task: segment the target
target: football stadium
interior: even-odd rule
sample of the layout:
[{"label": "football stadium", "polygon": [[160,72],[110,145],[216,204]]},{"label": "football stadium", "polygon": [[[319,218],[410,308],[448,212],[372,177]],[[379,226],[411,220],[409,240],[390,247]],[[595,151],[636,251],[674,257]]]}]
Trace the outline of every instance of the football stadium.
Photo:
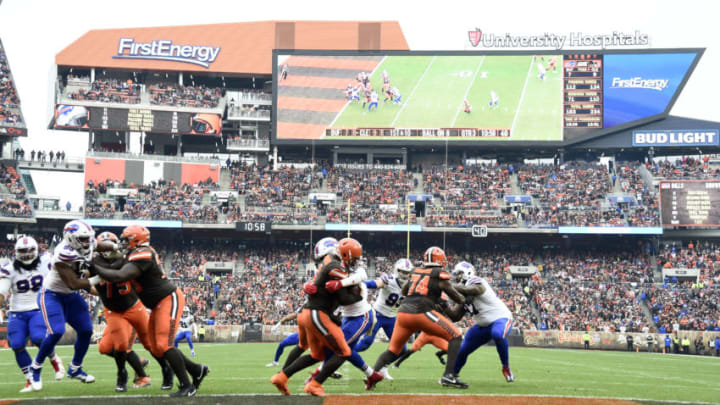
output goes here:
[{"label": "football stadium", "polygon": [[[571,33],[565,46],[512,46],[556,37],[489,34],[470,26],[453,50],[412,49],[414,26],[403,21],[328,19],[152,25],[117,21],[105,28],[82,29],[53,49],[49,77],[34,77],[34,87],[24,83],[28,66],[20,32],[0,29],[0,233],[0,404],[156,403],[279,404],[587,404],[659,404],[720,403],[720,121],[675,114],[676,101],[699,96],[696,75],[713,62],[707,42],[669,47],[638,45],[639,32],[597,37]],[[17,2],[4,2],[0,10],[16,10]],[[57,146],[53,137],[74,140]]]}]

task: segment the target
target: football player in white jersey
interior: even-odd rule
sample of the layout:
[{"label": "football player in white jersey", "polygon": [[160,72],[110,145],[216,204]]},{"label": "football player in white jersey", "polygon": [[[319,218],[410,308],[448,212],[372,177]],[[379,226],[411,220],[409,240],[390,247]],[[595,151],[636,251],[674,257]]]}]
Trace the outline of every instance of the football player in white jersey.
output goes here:
[{"label": "football player in white jersey", "polygon": [[495,293],[487,281],[483,278],[476,276],[474,267],[466,262],[459,262],[454,269],[463,271],[464,288],[458,287],[458,291],[467,296],[473,296],[472,303],[466,305],[465,311],[470,315],[475,323],[467,332],[460,348],[454,370],[456,376],[465,364],[468,356],[478,348],[493,339],[502,365],[502,372],[507,382],[514,382],[514,377],[509,367],[509,357],[507,336],[512,329],[512,314],[505,304]]},{"label": "football player in white jersey", "polygon": [[66,322],[71,325],[77,334],[73,359],[67,373],[68,377],[79,380],[84,383],[93,383],[96,379],[82,370],[82,362],[88,350],[93,330],[87,302],[76,290],[83,289],[89,291],[91,287],[102,282],[99,276],[88,277],[94,250],[107,251],[118,249],[107,243],[97,244],[95,237],[95,233],[91,226],[82,220],[74,220],[67,223],[63,230],[63,240],[55,247],[52,262],[52,266],[43,283],[43,288],[38,295],[38,302],[47,329],[47,333],[31,366],[31,371],[33,375],[32,386],[33,391],[42,390],[41,371],[45,358],[54,351],[55,346],[64,334]]},{"label": "football player in white jersey", "polygon": [[180,342],[184,339],[186,339],[188,343],[191,350],[191,355],[195,356],[194,346],[191,338],[197,338],[197,327],[195,322],[194,317],[190,312],[190,309],[186,306],[184,309],[183,314],[181,318],[177,335],[174,342],[174,346],[177,348]]},{"label": "football player in white jersey", "polygon": [[[375,313],[367,300],[367,289],[364,283],[367,279],[366,264],[358,257],[348,257],[350,253],[346,247],[352,245],[360,246],[359,242],[351,238],[345,238],[338,241],[337,252],[345,263],[351,263],[356,260],[354,264],[348,269],[352,272],[349,278],[326,283],[326,289],[332,293],[344,287],[355,286],[360,289],[361,300],[349,305],[339,306],[343,317],[341,327],[346,341],[351,350],[351,355],[347,360],[364,373],[369,378],[382,379],[381,375],[373,370],[362,358],[355,348],[361,337],[370,331],[374,322]],[[322,365],[315,370],[310,379],[314,378],[322,370]]]},{"label": "football player in white jersey", "polygon": [[[14,260],[0,268],[0,307],[9,293],[10,295],[10,312],[8,316],[7,334],[9,343],[15,354],[16,361],[26,379],[26,384],[21,393],[32,391],[30,367],[32,360],[26,349],[28,336],[32,343],[39,346],[42,342],[47,330],[37,303],[37,295],[51,266],[51,256],[47,253],[40,255],[38,245],[34,238],[24,235],[16,240]],[[50,356],[58,381],[66,374],[60,358],[53,352]]]}]

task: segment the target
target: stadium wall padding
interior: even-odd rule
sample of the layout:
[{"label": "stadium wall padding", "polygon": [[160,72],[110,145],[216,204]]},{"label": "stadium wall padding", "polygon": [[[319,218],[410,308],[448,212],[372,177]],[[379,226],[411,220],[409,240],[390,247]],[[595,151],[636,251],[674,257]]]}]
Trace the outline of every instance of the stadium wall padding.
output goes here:
[{"label": "stadium wall padding", "polygon": [[126,165],[125,160],[119,159],[102,159],[87,157],[85,160],[85,186],[91,180],[96,184],[109,179],[122,181],[125,177],[125,169]]},{"label": "stadium wall padding", "polygon": [[215,182],[219,181],[219,165],[197,164],[182,163],[182,176],[181,180],[183,184],[194,184],[211,178]]},{"label": "stadium wall padding", "polygon": [[170,162],[166,162],[163,167],[163,176],[166,180],[175,182],[176,184],[180,184],[182,179],[182,164]]},{"label": "stadium wall padding", "polygon": [[139,185],[145,184],[144,181],[145,178],[144,173],[144,162],[137,160],[127,160],[125,170],[125,179],[128,184]]}]

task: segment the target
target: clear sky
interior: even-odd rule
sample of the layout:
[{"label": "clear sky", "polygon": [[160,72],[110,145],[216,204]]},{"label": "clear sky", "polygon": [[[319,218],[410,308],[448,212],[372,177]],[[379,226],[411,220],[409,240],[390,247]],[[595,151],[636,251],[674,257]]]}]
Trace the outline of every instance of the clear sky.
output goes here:
[{"label": "clear sky", "polygon": [[707,47],[706,53],[673,109],[672,114],[720,122],[720,110],[717,99],[720,88],[717,73],[720,62],[720,25],[717,20],[720,2],[692,0],[678,1],[617,0],[595,1],[463,1],[447,0],[442,2],[369,0],[359,1],[263,1],[173,0],[129,0],[117,1],[95,0],[4,0],[0,6],[0,33],[17,85],[30,136],[21,141],[25,149],[65,149],[69,156],[81,156],[87,148],[87,136],[83,133],[46,130],[50,117],[55,54],[91,29],[199,24],[268,20],[398,20],[412,50],[460,50],[468,48],[467,31],[479,27],[485,32],[518,34],[567,33],[579,31],[594,34],[622,31],[629,33],[637,30],[650,34],[652,48],[671,47]]}]

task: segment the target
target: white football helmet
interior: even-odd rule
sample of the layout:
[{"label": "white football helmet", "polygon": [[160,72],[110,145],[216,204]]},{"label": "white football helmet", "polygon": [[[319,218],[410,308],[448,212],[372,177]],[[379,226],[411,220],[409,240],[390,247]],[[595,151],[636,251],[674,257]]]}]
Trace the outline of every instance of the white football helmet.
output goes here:
[{"label": "white football helmet", "polygon": [[338,245],[338,241],[334,238],[330,237],[326,237],[318,241],[314,247],[313,256],[315,260],[319,260],[328,254],[337,254],[336,249]]},{"label": "white football helmet", "polygon": [[407,259],[398,259],[394,264],[393,269],[394,275],[399,281],[404,282],[408,280],[409,276],[413,269],[412,263]]},{"label": "white football helmet", "polygon": [[91,226],[84,221],[80,220],[73,220],[66,224],[63,230],[63,239],[67,242],[69,246],[76,250],[81,254],[84,255],[89,253],[93,244],[95,236],[95,232]]},{"label": "white football helmet", "polygon": [[453,271],[453,275],[460,275],[462,282],[466,282],[470,279],[475,276],[475,269],[473,265],[467,262],[463,261],[456,264]]},{"label": "white football helmet", "polygon": [[30,265],[38,256],[38,245],[35,239],[29,236],[23,236],[16,241],[15,248],[15,259],[26,265]]}]

